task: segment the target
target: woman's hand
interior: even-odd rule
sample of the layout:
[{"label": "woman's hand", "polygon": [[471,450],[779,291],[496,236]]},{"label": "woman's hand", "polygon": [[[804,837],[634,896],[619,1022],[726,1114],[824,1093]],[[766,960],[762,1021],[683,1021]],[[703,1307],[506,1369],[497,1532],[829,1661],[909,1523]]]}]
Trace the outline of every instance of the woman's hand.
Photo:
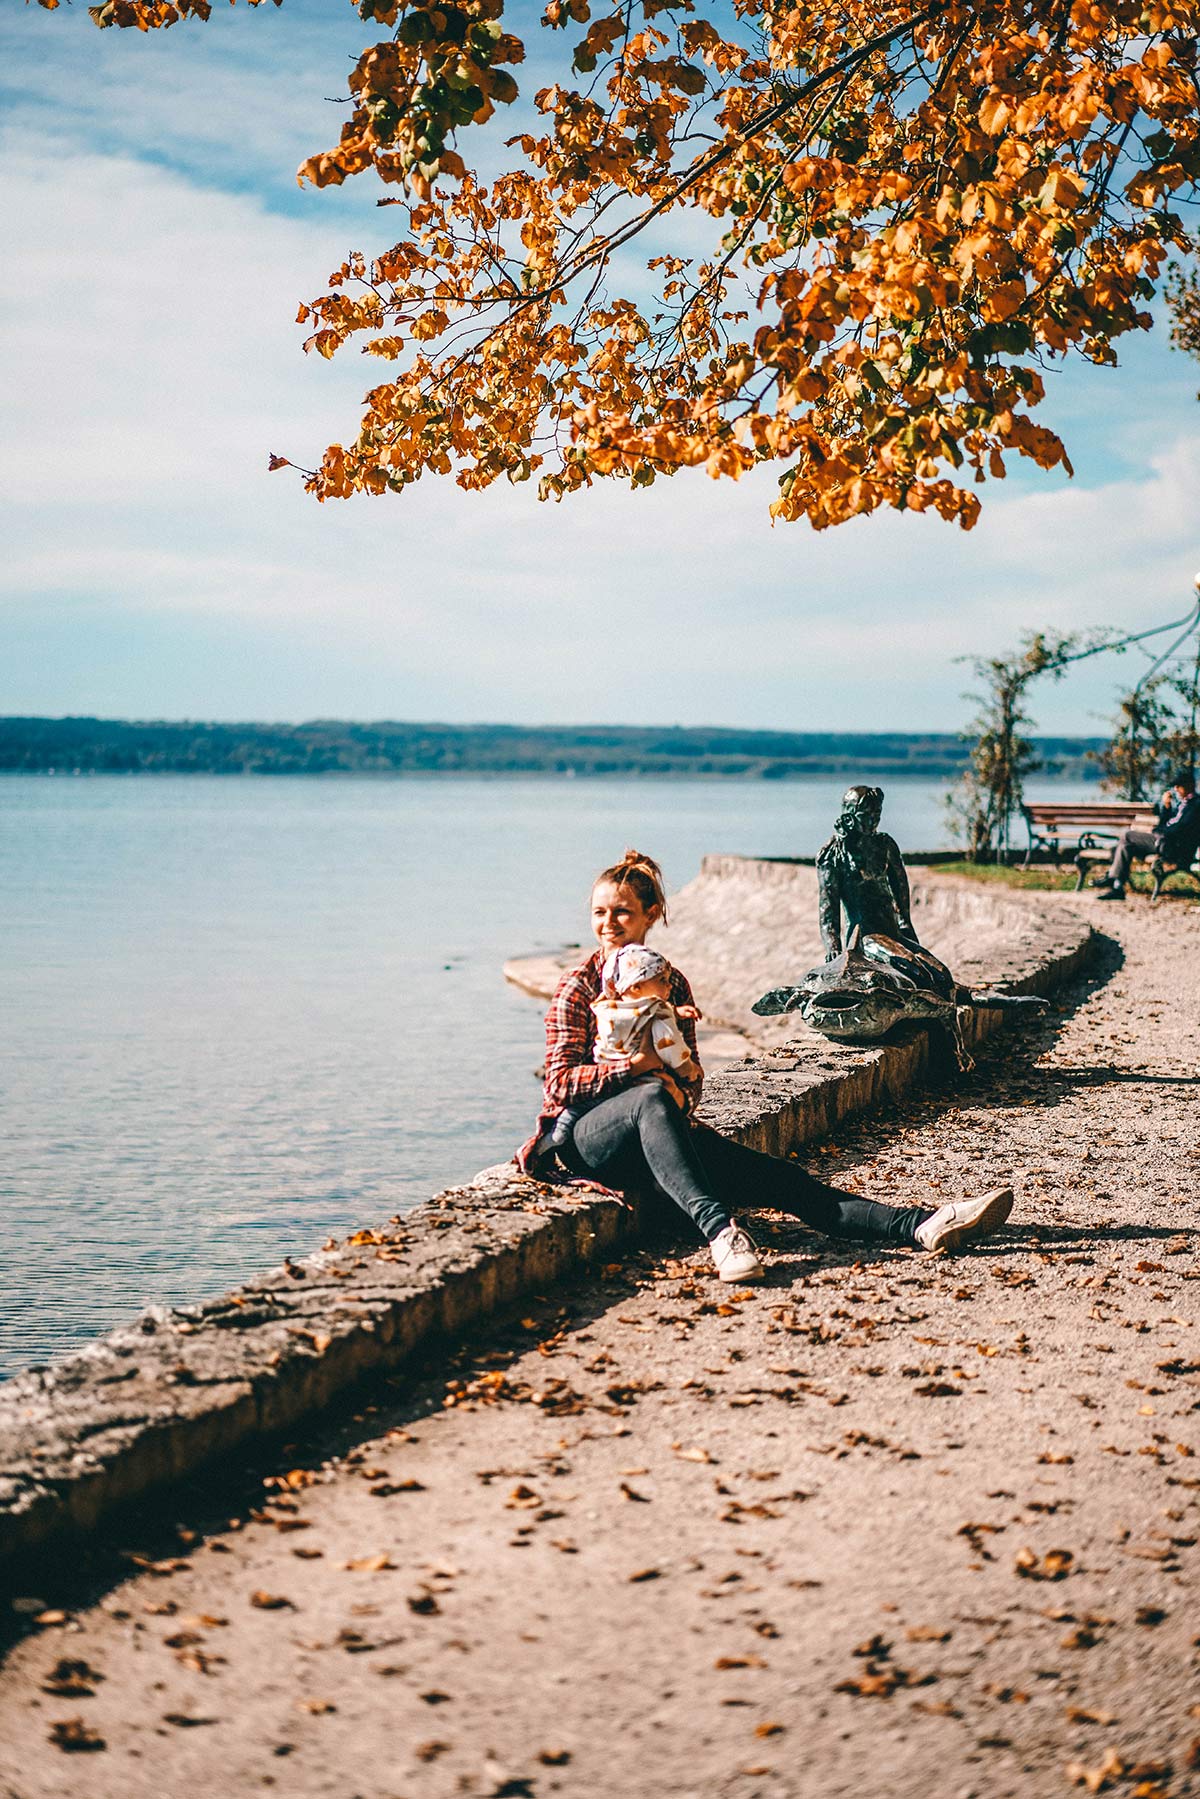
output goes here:
[{"label": "woman's hand", "polygon": [[672,1098],[681,1109],[686,1108],[686,1096],[675,1075],[653,1048],[646,1048],[629,1059],[629,1072],[635,1076],[652,1075],[661,1080]]}]

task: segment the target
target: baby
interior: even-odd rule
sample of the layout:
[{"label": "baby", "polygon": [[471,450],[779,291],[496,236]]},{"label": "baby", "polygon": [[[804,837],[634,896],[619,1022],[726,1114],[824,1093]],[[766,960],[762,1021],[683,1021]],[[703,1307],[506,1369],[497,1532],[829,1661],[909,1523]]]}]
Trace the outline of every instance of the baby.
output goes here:
[{"label": "baby", "polygon": [[596,1061],[601,1063],[627,1059],[651,1047],[667,1067],[688,1076],[693,1062],[678,1022],[679,1015],[699,1017],[696,1007],[675,1008],[670,1002],[671,966],[660,953],[643,945],[626,945],[609,954],[601,970],[602,994],[591,1006],[597,1020]]},{"label": "baby", "polygon": [[[679,1024],[679,1017],[700,1018],[695,1006],[676,1007],[670,1002],[671,966],[658,951],[632,943],[612,952],[601,967],[602,995],[591,1004],[596,1020],[595,1062],[602,1064],[626,1061],[644,1050],[652,1049],[667,1068],[687,1082],[695,1078],[696,1067]],[[588,1107],[567,1107],[556,1117],[551,1135],[552,1147],[559,1148],[568,1140],[573,1125]]]}]

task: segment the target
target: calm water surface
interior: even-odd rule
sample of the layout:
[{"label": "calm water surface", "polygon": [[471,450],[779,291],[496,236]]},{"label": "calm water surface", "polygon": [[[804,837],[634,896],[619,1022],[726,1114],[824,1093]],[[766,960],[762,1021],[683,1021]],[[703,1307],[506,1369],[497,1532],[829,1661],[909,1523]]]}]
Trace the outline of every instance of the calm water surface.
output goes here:
[{"label": "calm water surface", "polygon": [[[148,1303],[195,1300],[347,1229],[383,1219],[511,1154],[537,1111],[542,1006],[506,987],[499,970],[507,956],[583,937],[589,876],[631,842],[661,859],[672,888],[692,878],[704,853],[810,854],[826,836],[845,780],[836,777],[781,783],[588,780],[410,780],[169,777],[59,778],[7,776],[0,791],[0,1377],[102,1330]],[[934,847],[944,840],[940,784],[893,781],[883,821],[904,846]]]}]

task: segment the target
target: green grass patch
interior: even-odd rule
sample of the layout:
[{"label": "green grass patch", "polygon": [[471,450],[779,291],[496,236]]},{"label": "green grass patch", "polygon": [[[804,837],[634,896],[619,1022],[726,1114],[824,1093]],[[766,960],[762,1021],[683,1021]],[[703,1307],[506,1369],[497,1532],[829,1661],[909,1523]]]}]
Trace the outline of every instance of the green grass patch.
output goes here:
[{"label": "green grass patch", "polygon": [[[965,860],[938,864],[938,872],[957,875],[985,884],[997,884],[1019,889],[1049,891],[1075,891],[1077,872],[1073,864],[1035,864],[1026,869],[1018,865],[1009,866],[975,863]],[[1152,887],[1151,877],[1143,870],[1134,872],[1129,883],[1131,890],[1149,893]],[[1097,875],[1103,872],[1103,864],[1095,864],[1090,868],[1086,885],[1090,887]],[[1183,888],[1172,884],[1163,892],[1164,899]],[[1195,898],[1194,890],[1189,897]]]},{"label": "green grass patch", "polygon": [[1035,864],[1028,867],[975,863],[964,859],[939,865],[938,872],[957,875],[985,884],[998,884],[1014,888],[1049,891],[1073,891],[1078,874],[1072,865]]}]

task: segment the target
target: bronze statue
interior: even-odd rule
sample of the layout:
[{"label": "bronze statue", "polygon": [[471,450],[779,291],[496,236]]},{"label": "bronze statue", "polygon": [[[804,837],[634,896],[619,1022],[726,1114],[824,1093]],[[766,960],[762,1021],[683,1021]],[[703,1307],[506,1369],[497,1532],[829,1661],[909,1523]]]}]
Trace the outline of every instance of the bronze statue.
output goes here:
[{"label": "bronze statue", "polygon": [[[879,826],[884,795],[881,788],[857,784],[846,791],[832,837],[817,857],[820,930],[827,958],[794,985],[773,989],[756,1001],[751,1010],[762,1016],[796,1011],[813,1028],[836,1041],[875,1042],[899,1022],[940,1025],[949,1036],[960,1069],[973,1066],[963,1039],[961,1020],[970,1007],[1044,1013],[1048,1003],[1037,997],[990,993],[977,994],[957,983],[950,970],[920,943],[911,922],[908,878],[897,844]],[[843,912],[846,920],[845,947],[843,943]]]},{"label": "bronze statue", "polygon": [[898,846],[891,836],[879,830],[884,796],[882,788],[855,784],[846,791],[832,836],[817,855],[820,931],[828,961],[841,954],[843,947],[842,916],[845,912],[847,938],[857,926],[863,933],[880,935],[918,950],[921,945],[911,922],[908,876]]}]

